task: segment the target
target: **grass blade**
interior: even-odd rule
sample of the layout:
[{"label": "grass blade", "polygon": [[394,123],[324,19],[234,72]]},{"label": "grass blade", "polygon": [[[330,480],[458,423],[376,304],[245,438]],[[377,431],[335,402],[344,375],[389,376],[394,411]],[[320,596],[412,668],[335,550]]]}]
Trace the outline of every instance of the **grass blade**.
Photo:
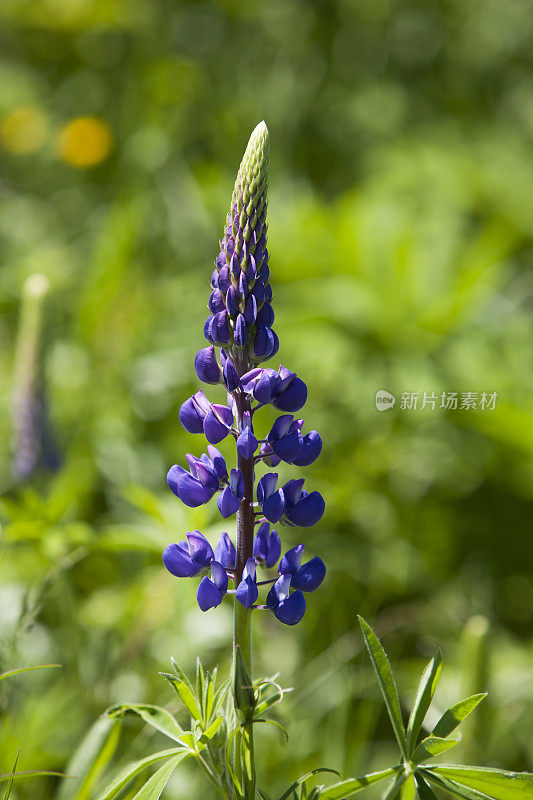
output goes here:
[{"label": "grass blade", "polygon": [[171,759],[161,766],[157,771],[147,782],[134,797],[133,800],[159,800],[165,786],[178,764],[183,760],[183,756],[178,756]]}]

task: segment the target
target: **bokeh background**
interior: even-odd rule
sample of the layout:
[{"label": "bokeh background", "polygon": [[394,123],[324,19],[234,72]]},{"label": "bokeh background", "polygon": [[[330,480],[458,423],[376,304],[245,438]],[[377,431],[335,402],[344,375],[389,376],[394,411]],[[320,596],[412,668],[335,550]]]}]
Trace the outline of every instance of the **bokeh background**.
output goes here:
[{"label": "bokeh background", "polygon": [[[308,381],[307,425],[319,430],[325,442],[322,458],[307,472],[307,482],[326,496],[327,512],[316,529],[285,531],[287,545],[301,542],[328,562],[327,582],[310,600],[304,622],[293,630],[262,617],[256,625],[256,672],[281,672],[282,684],[295,686],[277,717],[288,725],[292,746],[282,748],[275,733],[259,731],[260,774],[273,792],[308,768],[327,764],[349,775],[380,767],[393,755],[392,737],[356,626],[356,612],[376,626],[396,667],[402,700],[409,704],[423,663],[440,644],[446,665],[435,713],[471,691],[490,691],[455,758],[515,769],[533,769],[532,305],[533,167],[533,0],[230,0],[212,3],[144,0],[3,0],[0,9],[0,305],[0,472],[1,476],[0,645],[1,668],[58,661],[62,670],[28,673],[1,683],[0,770],[9,772],[20,747],[19,769],[66,769],[79,743],[107,706],[115,701],[174,702],[158,673],[172,657],[190,671],[198,654],[207,665],[228,664],[231,604],[204,616],[195,605],[193,585],[175,580],[162,569],[161,549],[196,527],[215,539],[222,528],[214,505],[188,511],[165,488],[166,469],[203,445],[178,426],[177,408],[198,386],[191,363],[202,338],[210,275],[238,163],[254,125],[266,118],[272,141],[269,245],[281,360]],[[495,410],[400,409],[403,392],[498,392]],[[41,778],[16,783],[15,800],[78,799],[73,783]],[[41,426],[22,441],[46,463],[36,471],[27,461],[13,474],[15,431],[23,431],[45,385],[48,410],[33,414]],[[129,719],[107,769],[161,745]],[[211,795],[193,767],[183,766],[166,790],[169,800]],[[32,349],[36,299],[22,301],[33,273],[47,276],[29,284],[47,290],[39,344]],[[379,413],[374,402],[378,388],[397,395],[395,409]],[[44,452],[36,447],[48,428]]]}]

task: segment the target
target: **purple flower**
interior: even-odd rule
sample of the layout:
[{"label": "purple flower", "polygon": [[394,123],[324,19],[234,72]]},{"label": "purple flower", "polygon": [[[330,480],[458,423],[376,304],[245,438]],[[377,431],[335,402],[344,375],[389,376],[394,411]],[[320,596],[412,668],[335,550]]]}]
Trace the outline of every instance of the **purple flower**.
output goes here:
[{"label": "purple flower", "polygon": [[291,577],[289,574],[283,574],[272,587],[267,595],[266,604],[268,608],[272,611],[278,620],[287,625],[295,625],[303,618],[306,608],[305,598],[299,589],[290,595]]},{"label": "purple flower", "polygon": [[205,454],[201,456],[201,460],[210,464],[218,478],[220,483],[225,483],[228,479],[227,468],[226,463],[224,458],[218,449],[211,445],[208,445],[208,449],[209,459],[206,458]]},{"label": "purple flower", "polygon": [[250,412],[245,412],[244,414],[242,430],[237,440],[237,449],[239,453],[243,458],[248,459],[254,454],[258,446],[258,442],[253,432]]},{"label": "purple flower", "polygon": [[236,564],[236,550],[234,545],[226,531],[220,534],[220,538],[215,548],[214,553],[215,560],[219,562],[225,569],[235,570]]},{"label": "purple flower", "polygon": [[218,561],[214,560],[211,563],[211,579],[206,576],[203,577],[197,589],[197,599],[200,609],[205,612],[211,608],[218,606],[222,601],[228,589],[228,577],[224,568]]},{"label": "purple flower", "polygon": [[293,415],[283,415],[276,419],[267,437],[273,451],[278,457],[288,463],[292,463],[298,456],[301,450],[303,443],[303,439],[301,431],[304,420],[293,420]]},{"label": "purple flower", "polygon": [[268,368],[254,368],[244,375],[241,379],[241,386],[246,393],[252,395],[260,404],[267,404],[275,394],[280,382],[279,377],[275,370]]},{"label": "purple flower", "polygon": [[225,486],[220,495],[217,501],[217,505],[223,518],[227,518],[235,513],[239,507],[245,491],[244,478],[239,470],[232,469],[231,472],[229,485]]},{"label": "purple flower", "polygon": [[245,320],[243,315],[239,313],[236,320],[234,336],[235,343],[237,347],[243,347],[247,344],[249,335]]},{"label": "purple flower", "polygon": [[192,577],[202,570],[208,567],[213,557],[213,552],[209,543],[200,531],[186,533],[187,540],[170,544],[165,549],[163,555],[163,561],[165,566],[170,573],[178,577]]},{"label": "purple flower", "polygon": [[302,554],[304,550],[305,546],[301,543],[288,551],[281,560],[278,566],[278,571],[280,575],[290,575],[293,588],[308,592],[316,590],[322,582],[326,573],[326,568],[324,562],[319,557],[315,557],[302,566],[301,565]]},{"label": "purple flower", "polygon": [[210,296],[208,304],[209,309],[213,315],[214,315],[225,310],[225,304],[224,297],[222,293],[218,288],[214,288]]},{"label": "purple flower", "polygon": [[254,539],[254,559],[258,562],[263,562],[266,568],[270,568],[274,566],[278,560],[281,554],[281,541],[275,529],[270,532],[270,526],[268,522],[264,522],[259,527]]},{"label": "purple flower", "polygon": [[303,437],[302,447],[297,457],[291,462],[298,466],[308,466],[318,458],[322,449],[322,441],[320,436],[316,430],[312,430]]},{"label": "purple flower", "polygon": [[216,444],[223,440],[228,434],[233,425],[233,412],[229,407],[217,404],[211,404],[208,412],[204,420],[203,430],[208,441],[212,444]]},{"label": "purple flower", "polygon": [[223,364],[223,380],[228,392],[233,392],[240,386],[240,380],[237,371],[231,358],[225,354],[225,351],[221,350],[220,353]]},{"label": "purple flower", "polygon": [[224,345],[228,344],[230,340],[230,331],[228,323],[228,312],[224,309],[214,315],[210,323],[209,334],[210,332],[210,338],[215,344]]},{"label": "purple flower", "polygon": [[260,450],[260,454],[264,461],[269,467],[274,468],[279,465],[282,459],[279,456],[275,455],[270,444],[267,442],[262,444]]},{"label": "purple flower", "polygon": [[322,497],[318,491],[308,493],[302,489],[304,483],[304,479],[297,480],[293,479],[284,484],[283,491],[285,502],[285,511],[283,515],[283,523],[290,526],[310,527],[320,520],[325,510],[325,503]]},{"label": "purple flower", "polygon": [[180,421],[185,430],[191,433],[202,433],[204,420],[210,408],[210,402],[201,389],[199,391],[186,400],[180,407],[179,416]]},{"label": "purple flower", "polygon": [[199,379],[204,382],[210,384],[218,384],[221,380],[221,372],[220,367],[216,358],[215,349],[212,345],[198,351],[195,357],[195,369]]},{"label": "purple flower", "polygon": [[284,494],[282,489],[276,489],[278,473],[268,473],[259,480],[257,488],[257,499],[261,506],[263,513],[267,520],[274,523],[278,521],[283,514],[285,506],[284,499]]},{"label": "purple flower", "polygon": [[259,325],[257,328],[254,341],[254,356],[258,359],[265,360],[276,354],[279,348],[279,341],[277,336],[271,328],[265,325]]},{"label": "purple flower", "polygon": [[189,507],[197,507],[209,501],[218,489],[220,481],[216,471],[207,456],[198,459],[188,453],[186,457],[189,464],[190,472],[178,465],[173,465],[167,475],[167,483],[172,492]]},{"label": "purple flower", "polygon": [[300,410],[305,404],[307,397],[307,387],[304,382],[293,373],[281,365],[278,374],[280,380],[277,391],[276,397],[271,401],[274,406],[282,411],[293,412]]},{"label": "purple flower", "polygon": [[242,579],[237,588],[235,594],[237,600],[248,610],[257,600],[258,596],[258,589],[256,583],[256,565],[254,559],[248,559],[242,574]]}]

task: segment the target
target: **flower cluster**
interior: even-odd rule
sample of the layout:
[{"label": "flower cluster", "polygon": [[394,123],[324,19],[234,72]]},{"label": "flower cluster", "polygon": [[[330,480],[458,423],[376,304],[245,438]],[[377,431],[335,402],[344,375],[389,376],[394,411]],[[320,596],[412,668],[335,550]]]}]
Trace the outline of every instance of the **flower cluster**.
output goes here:
[{"label": "flower cluster", "polygon": [[[203,383],[225,387],[226,403],[212,403],[201,389],[180,405],[179,420],[188,433],[203,433],[208,441],[207,454],[186,456],[189,470],[175,464],[166,475],[169,488],[187,506],[196,507],[208,502],[218,492],[217,506],[224,520],[236,513],[247,520],[248,532],[240,525],[237,549],[225,531],[214,550],[200,531],[188,532],[184,541],[168,545],[162,558],[167,569],[178,577],[202,576],[196,596],[203,612],[219,605],[226,594],[232,594],[244,607],[269,609],[282,623],[293,625],[302,619],[306,606],[303,593],[316,590],[325,576],[326,567],[318,556],[302,565],[303,543],[287,551],[281,559],[281,543],[277,530],[270,530],[270,523],[309,528],[321,519],[326,504],[318,491],[306,492],[303,477],[278,485],[278,472],[267,472],[258,480],[255,497],[252,493],[257,465],[275,468],[282,462],[300,467],[311,465],[321,453],[322,441],[317,431],[304,432],[304,420],[293,417],[307,401],[307,385],[296,374],[280,364],[278,371],[257,365],[276,354],[280,343],[272,328],[274,319],[266,242],[266,199],[268,160],[268,130],[263,122],[253,132],[238,173],[230,211],[211,280],[212,289],[208,305],[210,313],[203,330],[210,344],[197,353],[194,364],[197,376]],[[258,438],[254,430],[254,417],[259,408],[269,405],[281,412],[264,439]],[[225,459],[215,446],[229,436],[235,440],[239,468],[228,471]],[[258,605],[259,587],[272,584],[264,605]],[[266,570],[267,578],[258,581],[257,568]],[[277,576],[271,575],[277,564]]]},{"label": "flower cluster", "polygon": [[[319,587],[325,575],[326,569],[323,561],[316,556],[302,565],[302,555],[305,546],[300,544],[286,552],[281,559],[281,540],[276,530],[270,530],[269,522],[262,522],[254,537],[253,557],[248,559],[242,574],[242,578],[235,590],[229,590],[229,580],[234,580],[236,565],[236,549],[228,534],[223,531],[214,551],[205,536],[199,531],[186,533],[186,540],[168,545],[163,554],[163,562],[170,573],[178,577],[202,576],[197,592],[197,600],[202,612],[219,605],[226,594],[235,594],[236,599],[246,608],[269,608],[282,623],[293,625],[302,620],[306,607],[303,592],[311,592]],[[270,578],[257,582],[257,567],[261,565],[269,574],[276,565],[279,577]],[[272,584],[266,599],[266,606],[256,606],[260,586]]]}]

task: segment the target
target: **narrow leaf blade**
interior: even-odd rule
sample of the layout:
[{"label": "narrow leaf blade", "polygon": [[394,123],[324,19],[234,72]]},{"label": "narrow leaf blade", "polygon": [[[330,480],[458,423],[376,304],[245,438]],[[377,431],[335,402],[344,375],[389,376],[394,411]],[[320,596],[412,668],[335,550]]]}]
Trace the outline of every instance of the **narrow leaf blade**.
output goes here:
[{"label": "narrow leaf blade", "polygon": [[445,738],[457,728],[462,721],[468,717],[477,706],[487,695],[487,693],[479,693],[459,702],[446,711],[431,732],[431,736],[436,736],[440,738]]},{"label": "narrow leaf blade", "polygon": [[183,732],[183,730],[171,714],[163,708],[155,705],[143,704],[116,704],[109,708],[106,712],[107,717],[112,719],[122,717],[128,714],[134,714],[140,717],[144,721],[173,740],[179,742]]},{"label": "narrow leaf blade", "polygon": [[417,693],[410,715],[407,728],[407,747],[410,755],[415,749],[417,739],[425,717],[432,701],[440,674],[442,663],[442,656],[439,649],[425,668],[418,686]]},{"label": "narrow leaf blade", "polygon": [[379,640],[367,622],[359,616],[359,620],[366,645],[377,677],[400,749],[404,757],[408,758],[406,740],[401,713],[398,693],[388,658]]},{"label": "narrow leaf blade", "polygon": [[434,785],[445,790],[453,796],[458,798],[461,800],[493,800],[489,795],[469,788],[442,777],[438,777],[433,771],[424,771],[424,773]]},{"label": "narrow leaf blade", "polygon": [[97,800],[112,800],[132,779],[146,768],[160,760],[171,758],[173,756],[182,755],[184,758],[191,754],[182,747],[180,748],[173,748],[158,752],[128,765],[117,777],[114,781],[110,784],[98,795]]},{"label": "narrow leaf blade", "polygon": [[479,792],[484,793],[497,800],[530,800],[533,796],[533,773],[505,771],[491,768],[444,765],[432,768],[432,771],[441,777],[454,781]]},{"label": "narrow leaf blade", "polygon": [[379,772],[371,773],[352,779],[347,779],[339,782],[329,787],[321,795],[321,800],[343,800],[352,796],[361,790],[372,784],[390,777],[397,773],[400,767],[393,767]]},{"label": "narrow leaf blade", "polygon": [[431,787],[425,779],[422,774],[419,773],[414,776],[414,778],[416,785],[420,800],[437,800],[437,798]]},{"label": "narrow leaf blade", "polygon": [[184,759],[182,754],[171,759],[161,766],[157,771],[138,792],[132,800],[159,800],[164,788],[170,777],[178,765]]},{"label": "narrow leaf blade", "polygon": [[413,763],[418,764],[427,759],[441,754],[451,749],[462,741],[460,735],[456,737],[445,739],[433,736],[426,737],[418,746],[415,751],[412,758]]}]

